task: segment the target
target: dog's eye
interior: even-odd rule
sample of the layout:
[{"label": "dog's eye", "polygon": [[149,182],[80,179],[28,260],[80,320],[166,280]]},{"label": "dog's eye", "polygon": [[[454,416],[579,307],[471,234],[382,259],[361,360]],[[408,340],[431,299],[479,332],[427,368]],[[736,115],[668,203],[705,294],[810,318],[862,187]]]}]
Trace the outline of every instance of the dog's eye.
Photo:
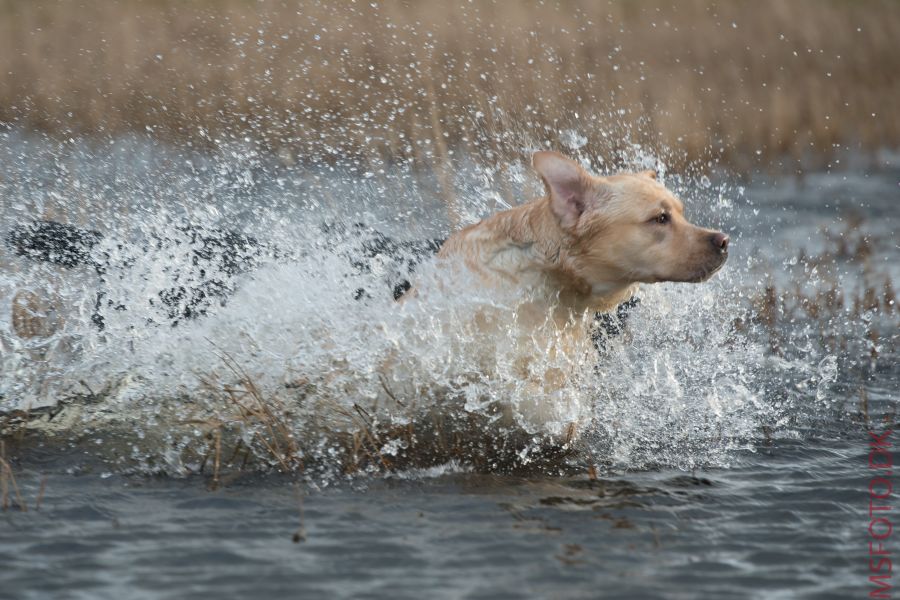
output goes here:
[{"label": "dog's eye", "polygon": [[666,224],[670,221],[670,217],[668,213],[661,213],[661,214],[657,216],[653,221],[659,224]]}]

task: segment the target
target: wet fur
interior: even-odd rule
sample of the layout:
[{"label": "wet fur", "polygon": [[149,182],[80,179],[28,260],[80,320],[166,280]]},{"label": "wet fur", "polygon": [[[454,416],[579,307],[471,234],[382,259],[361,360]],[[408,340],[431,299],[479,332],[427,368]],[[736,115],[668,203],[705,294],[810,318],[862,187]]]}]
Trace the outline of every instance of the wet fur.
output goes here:
[{"label": "wet fur", "polygon": [[[722,266],[727,258],[727,235],[693,225],[685,219],[683,204],[657,180],[653,172],[628,173],[605,177],[592,176],[576,163],[555,152],[539,152],[534,155],[534,166],[545,182],[547,196],[496,214],[453,235],[442,246],[438,257],[459,259],[487,285],[528,287],[542,290],[555,312],[579,314],[587,310],[608,311],[632,296],[637,284],[667,281],[699,282],[708,278]],[[669,223],[659,224],[653,220],[661,214],[668,214]]]}]

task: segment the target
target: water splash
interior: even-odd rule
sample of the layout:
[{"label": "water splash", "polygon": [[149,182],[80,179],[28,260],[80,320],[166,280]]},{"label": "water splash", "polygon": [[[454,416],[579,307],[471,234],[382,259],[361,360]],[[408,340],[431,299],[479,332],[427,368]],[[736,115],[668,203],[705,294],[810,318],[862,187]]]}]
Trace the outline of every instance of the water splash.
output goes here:
[{"label": "water splash", "polygon": [[[786,425],[810,392],[824,405],[837,368],[833,358],[773,357],[764,337],[736,324],[747,316],[752,259],[737,255],[713,281],[698,285],[646,285],[624,336],[608,340],[599,357],[591,344],[562,353],[549,321],[541,335],[524,335],[510,317],[523,299],[515,293],[486,295],[426,262],[416,270],[415,282],[438,281],[445,293],[395,303],[388,284],[398,266],[377,253],[361,268],[353,262],[361,241],[351,227],[323,229],[322,223],[367,223],[404,240],[448,233],[451,221],[469,222],[541,192],[524,164],[458,160],[453,166],[451,214],[439,178],[420,176],[407,165],[369,177],[352,168],[286,167],[265,159],[252,149],[229,148],[212,156],[181,152],[139,139],[117,140],[113,149],[32,140],[13,131],[3,140],[12,175],[2,182],[4,220],[14,224],[41,217],[75,221],[104,233],[104,242],[91,251],[107,261],[104,329],[96,327],[98,276],[89,269],[64,269],[0,254],[7,269],[0,282],[5,305],[28,297],[50,330],[30,338],[17,335],[11,313],[5,309],[0,327],[3,350],[1,400],[4,411],[50,405],[77,396],[83,406],[47,428],[91,439],[96,451],[108,445],[122,467],[180,473],[199,469],[225,430],[264,464],[280,467],[263,440],[269,434],[304,463],[330,473],[352,463],[376,471],[406,461],[429,466],[463,455],[487,471],[505,464],[598,464],[618,468],[726,466],[736,448],[751,447],[762,430]],[[251,233],[272,252],[256,257],[256,267],[238,275],[207,273],[234,286],[226,303],[210,303],[204,316],[171,327],[160,311],[159,295],[175,286],[192,286],[197,250],[179,222]],[[586,154],[577,157],[598,172],[655,167],[703,225],[726,226],[748,202],[737,187],[710,181],[702,171],[665,174],[665,159],[633,143],[602,159]],[[805,381],[816,375],[811,391],[772,401],[771,381]],[[554,385],[533,383],[551,371],[558,376]],[[577,129],[563,135],[580,152]],[[537,144],[519,139],[522,154]]]}]

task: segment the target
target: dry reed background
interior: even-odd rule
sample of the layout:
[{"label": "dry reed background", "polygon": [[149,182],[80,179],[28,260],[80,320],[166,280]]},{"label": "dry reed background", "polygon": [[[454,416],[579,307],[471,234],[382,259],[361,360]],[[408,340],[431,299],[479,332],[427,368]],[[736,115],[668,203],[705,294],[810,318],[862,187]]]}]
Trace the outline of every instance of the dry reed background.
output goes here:
[{"label": "dry reed background", "polygon": [[226,139],[247,136],[284,156],[319,159],[351,154],[378,163],[387,160],[443,161],[457,149],[488,157],[510,150],[503,137],[514,131],[535,141],[558,140],[560,130],[572,127],[587,137],[588,148],[605,148],[602,131],[630,132],[634,142],[677,149],[685,158],[705,160],[714,156],[743,171],[768,163],[787,168],[825,162],[835,154],[900,146],[896,98],[900,97],[900,2],[889,0],[765,0],[757,2],[534,0],[415,2],[397,0],[322,2],[131,0],[109,1],[0,0],[0,120],[57,134],[89,133],[113,136],[129,129],[208,148]]}]

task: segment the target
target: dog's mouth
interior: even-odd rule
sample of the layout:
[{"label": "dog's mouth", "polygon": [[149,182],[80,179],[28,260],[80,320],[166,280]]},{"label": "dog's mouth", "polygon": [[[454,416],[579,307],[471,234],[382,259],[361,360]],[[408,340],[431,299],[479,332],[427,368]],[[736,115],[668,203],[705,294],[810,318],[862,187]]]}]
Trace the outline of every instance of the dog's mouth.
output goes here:
[{"label": "dog's mouth", "polygon": [[715,262],[710,261],[701,267],[689,272],[685,275],[663,276],[656,275],[644,281],[650,283],[668,282],[689,283],[699,283],[708,280],[722,268],[727,261],[728,254],[726,250],[716,255]]},{"label": "dog's mouth", "polygon": [[727,250],[720,252],[719,259],[714,266],[701,269],[692,277],[685,280],[685,282],[694,283],[699,283],[708,280],[724,266],[727,261],[728,255]]}]

